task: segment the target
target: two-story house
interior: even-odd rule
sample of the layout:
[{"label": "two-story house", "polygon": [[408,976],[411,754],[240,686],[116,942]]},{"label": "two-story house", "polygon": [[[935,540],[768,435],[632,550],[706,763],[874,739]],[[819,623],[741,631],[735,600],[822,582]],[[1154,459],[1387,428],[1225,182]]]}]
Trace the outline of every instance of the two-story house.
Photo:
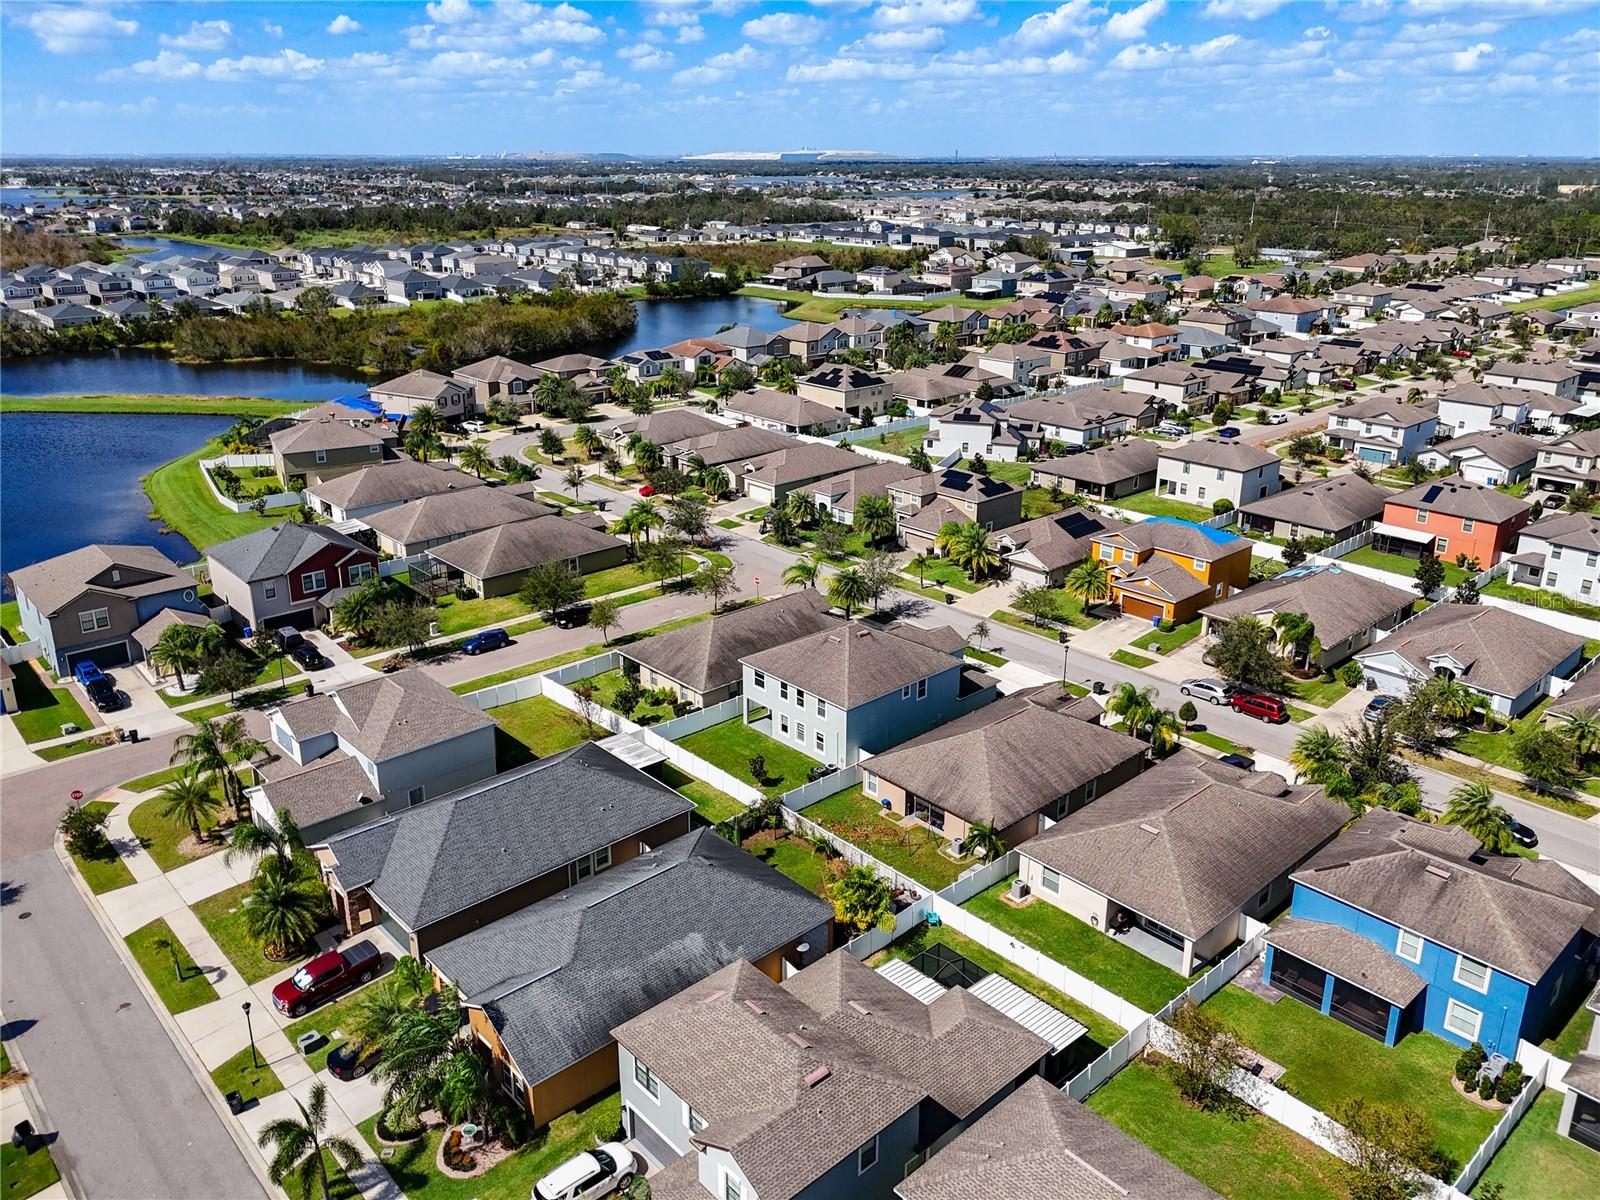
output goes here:
[{"label": "two-story house", "polygon": [[924,475],[889,483],[885,489],[895,509],[902,540],[907,548],[926,552],[934,547],[939,530],[951,521],[960,524],[976,523],[991,531],[1004,529],[1021,521],[1023,489],[995,478],[947,467]]},{"label": "two-story house", "polygon": [[501,355],[495,355],[455,369],[451,377],[471,389],[474,410],[480,412],[486,411],[490,403],[498,399],[509,399],[526,409],[530,402],[529,397],[541,372],[533,367]]},{"label": "two-story house", "polygon": [[831,355],[849,349],[849,335],[836,327],[815,322],[799,322],[779,329],[773,336],[785,345],[784,353],[808,365],[820,363]]},{"label": "two-story house", "polygon": [[1383,808],[1374,808],[1294,872],[1291,913],[1268,932],[1263,974],[1272,987],[1390,1046],[1411,1031],[1425,1031],[1462,1047],[1477,1042],[1488,1051],[1515,1059],[1520,1038],[1542,1038],[1550,1014],[1586,983],[1583,964],[1595,940],[1596,894],[1554,863],[1485,854],[1477,838],[1460,827],[1427,824]]},{"label": "two-story house", "polygon": [[198,596],[197,581],[153,547],[94,544],[17,569],[11,576],[24,638],[40,645],[39,657],[62,676],[70,675],[81,661],[109,668],[137,661],[143,657],[143,645],[135,635],[166,609],[199,616],[207,611]]},{"label": "two-story house", "polygon": [[1124,391],[1149,396],[1168,409],[1190,411],[1205,405],[1206,378],[1181,363],[1169,362],[1154,365],[1124,376],[1122,382]]},{"label": "two-story house", "polygon": [[1460,554],[1477,561],[1483,571],[1497,564],[1529,520],[1532,507],[1524,501],[1483,484],[1471,482],[1457,475],[1425,482],[1387,498],[1380,522],[1374,526],[1374,545],[1387,552],[1418,558],[1425,550],[1446,561],[1454,561]]},{"label": "two-story house", "polygon": [[1439,435],[1454,436],[1497,428],[1517,430],[1528,424],[1531,393],[1526,389],[1484,384],[1453,385],[1437,397]]},{"label": "two-story house", "polygon": [[1212,507],[1220,500],[1226,500],[1234,509],[1272,494],[1281,488],[1280,469],[1282,460],[1270,451],[1238,440],[1226,440],[1211,437],[1163,448],[1160,454],[1157,475],[1157,493],[1203,507]]},{"label": "two-story house", "polygon": [[380,550],[396,557],[412,557],[454,540],[506,524],[551,515],[554,509],[523,494],[535,492],[534,484],[452,490],[428,495],[368,516],[363,522],[378,535]]},{"label": "two-story house", "polygon": [[466,383],[423,368],[370,387],[369,398],[378,404],[384,413],[410,416],[420,405],[431,405],[444,420],[457,420],[477,412],[473,387]]},{"label": "two-story house", "polygon": [[1533,489],[1565,493],[1581,488],[1600,491],[1600,430],[1587,430],[1561,437],[1542,446],[1531,476]]},{"label": "two-story house", "polygon": [[1111,575],[1112,601],[1126,614],[1157,621],[1185,622],[1193,619],[1205,604],[1227,597],[1248,586],[1251,551],[1249,539],[1174,518],[1158,517],[1133,525],[1109,530],[1094,537],[1093,555]]},{"label": "two-story house", "polygon": [[406,457],[376,465],[364,467],[315,484],[304,490],[304,501],[316,512],[335,523],[351,520],[360,521],[371,515],[425,496],[483,486],[483,482],[471,474],[437,463],[421,463]]},{"label": "two-story house", "polygon": [[1485,369],[1482,378],[1485,385],[1522,389],[1572,399],[1578,398],[1580,373],[1572,364],[1556,362],[1529,362],[1518,364],[1507,361],[1495,363]]},{"label": "two-story house", "polygon": [[441,792],[430,792],[426,803],[403,808],[311,844],[337,915],[350,935],[379,924],[413,956],[539,901],[691,831],[693,802],[591,742],[507,772]]},{"label": "two-story house", "polygon": [[386,423],[369,425],[364,423],[331,419],[295,423],[270,435],[269,443],[277,475],[286,487],[315,485],[383,462],[391,455],[397,439],[396,427]]},{"label": "two-story house", "polygon": [[240,622],[261,630],[285,626],[305,627],[324,623],[330,613],[325,597],[378,575],[378,555],[365,545],[327,526],[281,523],[206,548],[207,569],[213,592],[231,607]]},{"label": "two-story house", "polygon": [[248,792],[256,820],[275,825],[287,814],[309,845],[336,832],[489,777],[496,771],[495,722],[480,710],[418,669],[408,669],[292,700],[268,711],[268,739],[279,756],[259,771],[264,780]]},{"label": "two-story house", "polygon": [[902,624],[886,628],[855,621],[743,657],[741,720],[754,728],[824,763],[840,767],[854,764],[862,752],[877,753],[986,704],[996,697],[996,681],[963,663],[964,640],[948,627],[928,630]]},{"label": "two-story house", "polygon": [[1594,603],[1600,592],[1600,514],[1573,512],[1552,515],[1523,527],[1516,546],[1516,552],[1510,560],[1512,582],[1553,591],[1583,603]]},{"label": "two-story house", "polygon": [[881,376],[847,364],[829,364],[797,380],[796,393],[802,398],[857,417],[864,415],[881,415],[886,409],[891,398],[889,383]]},{"label": "two-story house", "polygon": [[1391,396],[1376,396],[1329,409],[1326,437],[1329,446],[1352,452],[1362,461],[1380,466],[1408,463],[1426,447],[1438,428],[1439,418],[1438,404],[1430,401],[1411,403]]}]

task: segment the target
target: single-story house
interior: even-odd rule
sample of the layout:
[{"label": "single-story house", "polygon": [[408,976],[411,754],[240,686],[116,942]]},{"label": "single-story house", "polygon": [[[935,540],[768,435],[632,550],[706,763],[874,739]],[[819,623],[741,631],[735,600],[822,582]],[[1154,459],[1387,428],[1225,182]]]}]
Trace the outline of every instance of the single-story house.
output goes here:
[{"label": "single-story house", "polygon": [[365,522],[378,536],[380,549],[396,557],[410,557],[457,539],[505,524],[552,515],[554,509],[521,493],[537,489],[535,484],[447,491],[425,496],[368,516]]},{"label": "single-story house", "polygon": [[494,526],[430,548],[427,556],[480,596],[487,597],[516,593],[530,569],[543,563],[560,562],[575,574],[583,575],[625,564],[629,551],[627,542],[563,516],[553,514]]},{"label": "single-story house", "polygon": [[336,523],[352,520],[361,521],[374,514],[426,496],[483,486],[482,481],[473,475],[445,466],[402,458],[395,461],[366,467],[318,483],[306,489],[304,499],[312,509]]},{"label": "single-story house", "polygon": [[1033,462],[1031,481],[1036,486],[1052,487],[1059,486],[1068,494],[1079,494],[1110,501],[1155,487],[1161,451],[1155,442],[1140,438],[1127,438],[1082,453]]},{"label": "single-story house", "polygon": [[1417,598],[1414,593],[1336,566],[1302,566],[1250,587],[1201,610],[1208,636],[1230,621],[1247,615],[1270,625],[1279,613],[1298,613],[1312,622],[1319,653],[1312,658],[1313,664],[1327,671],[1371,644],[1380,631],[1388,631],[1410,616]]},{"label": "single-story house", "polygon": [[1238,520],[1242,528],[1281,538],[1327,537],[1336,542],[1355,536],[1381,517],[1391,490],[1354,475],[1336,475],[1287,489],[1240,506]]}]

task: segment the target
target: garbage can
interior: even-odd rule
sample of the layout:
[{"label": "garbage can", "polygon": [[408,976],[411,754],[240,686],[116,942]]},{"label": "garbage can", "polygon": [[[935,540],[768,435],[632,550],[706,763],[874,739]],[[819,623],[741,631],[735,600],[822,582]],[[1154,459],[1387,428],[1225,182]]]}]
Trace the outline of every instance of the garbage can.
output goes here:
[{"label": "garbage can", "polygon": [[128,743],[135,743],[139,741],[139,735],[136,728],[129,728],[126,733]]},{"label": "garbage can", "polygon": [[952,592],[944,592],[944,602],[948,605],[953,605],[957,599]]},{"label": "garbage can", "polygon": [[241,1091],[235,1090],[226,1094],[225,1101],[231,1114],[237,1116],[241,1114],[245,1106]]},{"label": "garbage can", "polygon": [[22,1120],[15,1125],[10,1139],[12,1146],[30,1152],[35,1133],[30,1120]]}]

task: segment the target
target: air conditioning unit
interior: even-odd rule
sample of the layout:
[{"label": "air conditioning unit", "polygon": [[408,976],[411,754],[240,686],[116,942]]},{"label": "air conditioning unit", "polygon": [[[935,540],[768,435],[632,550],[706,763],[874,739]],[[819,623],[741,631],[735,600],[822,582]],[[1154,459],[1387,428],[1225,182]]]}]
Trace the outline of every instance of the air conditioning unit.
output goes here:
[{"label": "air conditioning unit", "polygon": [[951,851],[956,857],[960,857],[965,853],[963,839],[957,838],[952,841],[951,846]]},{"label": "air conditioning unit", "polygon": [[1019,877],[1014,879],[1009,892],[1009,897],[1012,901],[1020,902],[1026,899],[1030,894],[1031,890],[1028,884]]}]

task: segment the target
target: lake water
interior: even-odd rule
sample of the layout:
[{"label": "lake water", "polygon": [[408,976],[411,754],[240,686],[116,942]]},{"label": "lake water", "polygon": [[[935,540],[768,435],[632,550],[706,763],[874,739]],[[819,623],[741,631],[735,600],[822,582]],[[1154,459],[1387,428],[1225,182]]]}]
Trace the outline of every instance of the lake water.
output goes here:
[{"label": "lake water", "polygon": [[778,301],[748,296],[723,297],[691,300],[651,300],[635,302],[638,320],[634,330],[626,337],[595,352],[612,357],[640,349],[661,348],[691,337],[714,337],[717,331],[725,326],[746,324],[770,333],[789,322],[780,317]]},{"label": "lake water", "polygon": [[150,504],[140,485],[140,477],[169,460],[191,452],[232,423],[222,416],[144,414],[128,416],[52,413],[0,413],[0,570],[8,573],[28,564],[96,542],[155,546],[180,565],[198,559],[198,550],[177,534],[159,534],[157,524],[148,519]]},{"label": "lake water", "polygon": [[174,254],[202,256],[225,252],[227,248],[197,242],[161,237],[124,236],[119,238],[120,244],[127,248],[138,250],[140,258],[159,258]]}]

